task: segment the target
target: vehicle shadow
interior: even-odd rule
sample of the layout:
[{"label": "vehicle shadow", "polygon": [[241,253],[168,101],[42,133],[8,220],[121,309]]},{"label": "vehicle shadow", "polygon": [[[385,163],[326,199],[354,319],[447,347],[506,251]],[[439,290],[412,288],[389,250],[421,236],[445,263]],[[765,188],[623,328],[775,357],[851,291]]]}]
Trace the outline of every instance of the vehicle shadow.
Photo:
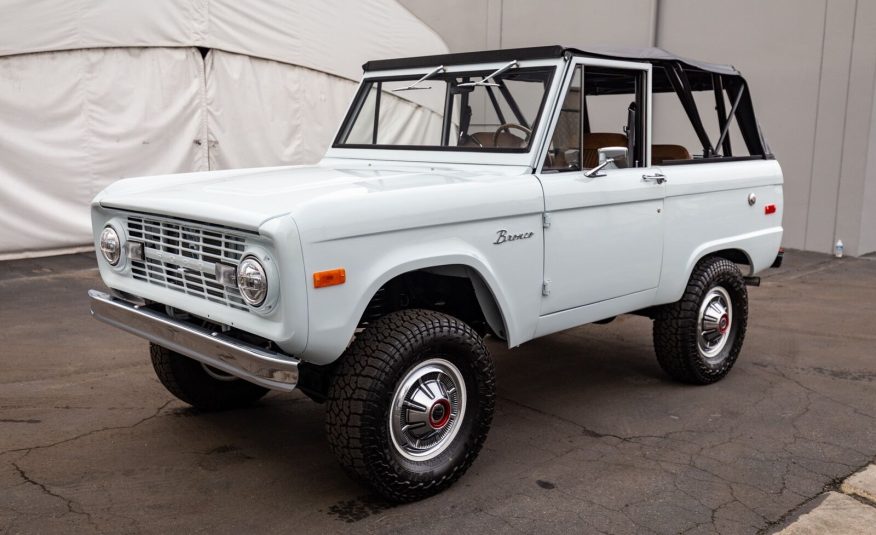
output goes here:
[{"label": "vehicle shadow", "polygon": [[[617,406],[620,397],[636,396],[635,389],[652,391],[674,386],[662,374],[648,345],[613,339],[610,331],[593,330],[583,335],[560,333],[539,339],[509,351],[500,340],[489,340],[488,345],[496,363],[498,382],[497,415],[493,423],[494,429],[514,425],[502,417],[503,412],[519,410],[518,406],[533,407],[568,406],[584,408],[598,421],[600,408]],[[244,455],[247,460],[257,460],[260,468],[276,482],[275,491],[294,493],[333,489],[334,495],[345,500],[356,499],[361,501],[370,491],[345,475],[330,452],[324,429],[324,405],[313,402],[300,393],[268,395],[254,407],[217,413],[205,413],[192,408],[177,408],[170,413],[178,419],[198,419],[200,425],[186,433],[177,434],[180,441],[198,444],[198,451],[208,458],[201,464],[209,469],[222,470],[224,465],[239,463]],[[386,503],[371,497],[371,508],[389,507]],[[210,437],[210,447],[202,446],[205,434]],[[498,444],[494,447],[514,447]]]}]

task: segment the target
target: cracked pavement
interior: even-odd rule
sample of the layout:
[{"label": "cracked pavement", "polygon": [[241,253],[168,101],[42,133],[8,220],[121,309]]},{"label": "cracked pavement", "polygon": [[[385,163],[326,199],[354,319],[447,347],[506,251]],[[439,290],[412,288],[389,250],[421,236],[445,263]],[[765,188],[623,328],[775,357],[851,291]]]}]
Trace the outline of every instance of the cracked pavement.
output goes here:
[{"label": "cracked pavement", "polygon": [[271,394],[253,409],[214,414],[197,413],[165,391],[152,373],[145,342],[89,318],[86,289],[102,286],[89,254],[0,264],[0,533],[329,532],[420,533],[424,521],[434,533],[762,533],[775,531],[876,456],[876,260],[832,257],[789,251],[783,268],[765,273],[761,288],[749,288],[751,311],[748,335],[738,363],[726,379],[708,387],[683,386],[669,381],[655,362],[648,319],[624,316],[607,325],[589,325],[540,339],[510,351],[495,341],[488,342],[497,365],[499,396],[493,427],[483,451],[467,475],[445,493],[419,503],[390,507],[344,476],[328,450],[323,433],[323,407],[298,394]]}]

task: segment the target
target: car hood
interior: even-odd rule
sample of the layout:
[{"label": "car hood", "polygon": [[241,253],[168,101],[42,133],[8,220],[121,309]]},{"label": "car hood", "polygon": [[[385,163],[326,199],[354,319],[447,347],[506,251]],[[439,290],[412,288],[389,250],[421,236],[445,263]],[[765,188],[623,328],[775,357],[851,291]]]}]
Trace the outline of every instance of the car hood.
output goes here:
[{"label": "car hood", "polygon": [[290,215],[300,227],[307,227],[324,239],[366,232],[378,232],[400,227],[425,226],[457,221],[466,217],[487,218],[542,210],[541,189],[537,180],[525,167],[491,166],[486,174],[483,166],[447,167],[422,166],[406,167],[364,162],[358,163],[219,171],[137,178],[118,181],[99,194],[95,201],[103,207],[166,215],[256,230],[269,219]]}]

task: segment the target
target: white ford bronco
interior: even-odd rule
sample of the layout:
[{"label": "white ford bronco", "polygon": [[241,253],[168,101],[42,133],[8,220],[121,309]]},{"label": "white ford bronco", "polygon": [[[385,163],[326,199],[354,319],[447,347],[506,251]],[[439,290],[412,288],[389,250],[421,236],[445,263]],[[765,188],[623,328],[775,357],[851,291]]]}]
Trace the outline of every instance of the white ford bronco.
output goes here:
[{"label": "white ford bronco", "polygon": [[121,180],[93,199],[92,218],[100,272],[109,292],[90,291],[93,317],[149,340],[153,366],[164,386],[181,400],[205,410],[241,407],[255,402],[269,390],[299,390],[327,406],[327,441],[345,470],[393,501],[417,500],[448,487],[471,466],[486,437],[494,411],[495,375],[483,338],[489,334],[511,346],[582,324],[607,322],[621,313],[651,317],[656,358],[668,375],[683,382],[707,385],[724,377],[737,359],[745,336],[748,308],[746,284],[757,284],[757,272],[781,262],[782,173],[757,124],[748,85],[735,68],[681,58],[659,49],[576,49],[554,46],[375,61],[364,64],[364,77],[330,148],[318,165],[210,172]]}]

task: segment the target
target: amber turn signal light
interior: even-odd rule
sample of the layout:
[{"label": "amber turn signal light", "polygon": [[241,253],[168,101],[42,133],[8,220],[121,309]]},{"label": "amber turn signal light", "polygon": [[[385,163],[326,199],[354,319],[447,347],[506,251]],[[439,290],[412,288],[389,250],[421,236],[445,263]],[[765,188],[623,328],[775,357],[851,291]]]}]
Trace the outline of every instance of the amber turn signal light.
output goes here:
[{"label": "amber turn signal light", "polygon": [[338,269],[325,270],[327,271],[314,272],[313,277],[314,287],[317,288],[326,287],[336,285],[344,284],[346,280],[345,268],[336,268]]}]

